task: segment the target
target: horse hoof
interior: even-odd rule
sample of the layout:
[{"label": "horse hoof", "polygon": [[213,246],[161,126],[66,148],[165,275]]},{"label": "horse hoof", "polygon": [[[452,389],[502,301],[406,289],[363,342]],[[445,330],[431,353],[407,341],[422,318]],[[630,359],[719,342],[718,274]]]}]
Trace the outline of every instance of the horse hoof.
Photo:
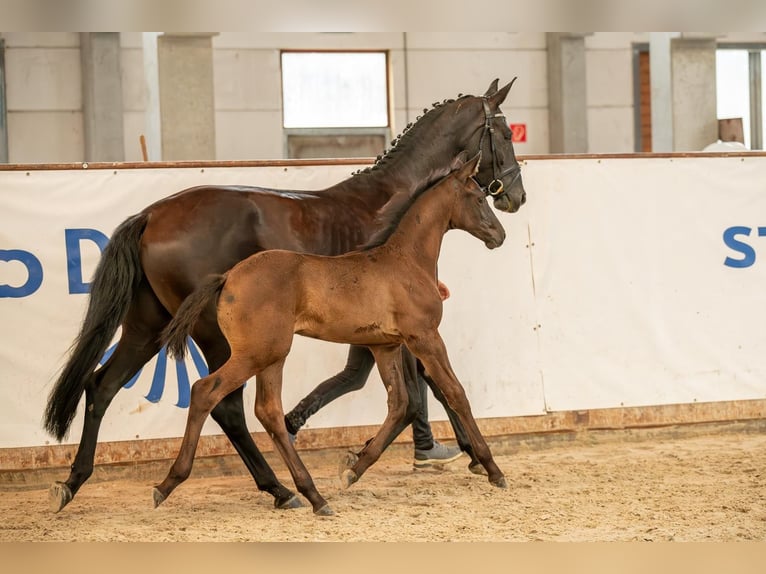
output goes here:
[{"label": "horse hoof", "polygon": [[489,476],[486,470],[480,462],[477,462],[469,464],[468,468],[471,473],[478,475]]},{"label": "horse hoof", "polygon": [[508,487],[505,477],[502,474],[498,479],[492,480],[490,480],[490,483],[494,486],[501,489],[507,489]]},{"label": "horse hoof", "polygon": [[359,478],[355,472],[351,469],[347,469],[341,474],[340,479],[342,488],[347,489],[353,484],[358,481]]},{"label": "horse hoof", "polygon": [[289,498],[281,502],[276,499],[274,503],[276,509],[291,509],[300,508],[304,506],[303,502],[299,499],[297,495],[293,495]]},{"label": "horse hoof", "polygon": [[338,475],[342,478],[344,472],[349,469],[355,465],[359,459],[358,455],[351,451],[349,451],[344,454],[339,462],[338,469]]},{"label": "horse hoof", "polygon": [[156,486],[153,490],[153,496],[154,508],[156,508],[161,504],[163,503],[166,498],[159,490]]},{"label": "horse hoof", "polygon": [[70,488],[65,483],[57,481],[49,488],[49,507],[52,512],[56,513],[63,509],[73,498],[73,495]]},{"label": "horse hoof", "polygon": [[326,504],[315,511],[314,512],[315,516],[325,517],[332,516],[336,513],[330,508],[328,504]]}]

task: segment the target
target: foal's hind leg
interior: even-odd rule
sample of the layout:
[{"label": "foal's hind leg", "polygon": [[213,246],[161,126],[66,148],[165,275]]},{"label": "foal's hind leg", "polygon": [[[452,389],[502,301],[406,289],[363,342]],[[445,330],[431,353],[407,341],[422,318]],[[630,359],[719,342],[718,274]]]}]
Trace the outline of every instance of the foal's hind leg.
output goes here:
[{"label": "foal's hind leg", "polygon": [[49,491],[49,503],[51,511],[58,512],[68,504],[92,473],[94,465],[94,459],[100,426],[106,410],[117,393],[143,365],[159,351],[158,336],[170,317],[153,295],[146,284],[142,283],[124,323],[120,341],[108,361],[93,374],[90,381],[86,384],[84,422],[81,438],[69,476],[66,481],[53,483]]},{"label": "foal's hind leg", "polygon": [[253,373],[242,366],[228,361],[224,366],[194,383],[192,388],[186,426],[179,452],[168,474],[161,484],[156,486],[153,491],[154,507],[159,506],[171,493],[177,486],[187,479],[191,471],[194,457],[204,422],[214,407],[226,396],[242,385]]},{"label": "foal's hind leg", "polygon": [[341,485],[347,487],[356,482],[367,469],[378,460],[383,451],[401,431],[407,416],[408,392],[403,379],[401,346],[370,346],[374,354],[381,378],[386,388],[388,397],[388,412],[386,418],[373,439],[368,442],[359,454],[355,464],[341,473]]},{"label": "foal's hind leg", "polygon": [[[212,411],[211,415],[227,436],[254,479],[259,490],[270,493],[274,498],[274,507],[282,509],[298,508],[304,505],[300,499],[280,482],[258,448],[246,426],[243,402],[243,387],[242,385],[221,400]],[[204,354],[211,373],[221,367],[229,356],[228,344],[216,325],[211,325],[208,319],[203,316],[197,324],[194,335],[195,340]]]},{"label": "foal's hind leg", "polygon": [[282,372],[284,364],[284,358],[278,360],[259,372],[256,378],[256,390],[255,413],[257,417],[271,437],[276,448],[282,457],[290,472],[298,491],[311,502],[314,513],[320,516],[328,516],[334,514],[326,501],[318,492],[311,476],[303,463],[289,438],[285,422],[281,398],[282,378]]}]

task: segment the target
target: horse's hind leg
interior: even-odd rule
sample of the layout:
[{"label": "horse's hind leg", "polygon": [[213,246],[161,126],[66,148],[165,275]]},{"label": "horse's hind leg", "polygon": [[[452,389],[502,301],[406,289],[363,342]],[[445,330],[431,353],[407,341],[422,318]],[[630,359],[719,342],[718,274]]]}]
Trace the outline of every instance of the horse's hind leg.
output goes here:
[{"label": "horse's hind leg", "polygon": [[[244,412],[242,385],[221,400],[212,411],[211,415],[227,436],[254,479],[259,489],[272,495],[275,507],[282,509],[297,508],[303,505],[301,501],[292,491],[281,484],[258,448],[247,428]],[[229,355],[229,347],[217,326],[212,324],[203,316],[195,329],[194,337],[206,358],[211,373],[224,364]]]},{"label": "horse's hind leg", "polygon": [[289,438],[284,416],[281,398],[282,380],[282,372],[285,359],[282,358],[261,370],[256,377],[256,390],[255,413],[274,443],[290,472],[298,491],[309,500],[316,515],[323,516],[328,516],[334,514],[326,501],[318,492],[311,476],[303,463]]},{"label": "horse's hind leg", "polygon": [[294,492],[287,488],[279,481],[255,443],[247,428],[244,414],[243,397],[243,386],[226,396],[213,410],[211,416],[219,425],[227,436],[254,479],[259,490],[267,492],[273,496],[275,508],[284,509],[298,508],[304,505]]},{"label": "horse's hind leg", "polygon": [[407,416],[408,394],[418,393],[416,388],[409,391],[404,381],[401,347],[397,346],[371,346],[382,379],[386,387],[388,398],[388,412],[386,418],[373,439],[369,441],[359,454],[358,459],[352,466],[341,473],[341,485],[347,487],[356,482],[367,469],[378,460],[383,451],[401,431],[405,424]]},{"label": "horse's hind leg", "polygon": [[215,406],[226,396],[242,385],[253,374],[246,369],[230,360],[221,368],[194,383],[191,390],[190,405],[188,410],[186,427],[179,452],[166,477],[163,482],[155,487],[153,492],[154,506],[159,506],[172,492],[179,485],[190,475],[196,450],[204,422]]},{"label": "horse's hind leg", "polygon": [[95,371],[90,381],[86,384],[84,422],[81,438],[69,476],[66,481],[53,483],[49,491],[49,503],[52,511],[58,512],[71,501],[80,488],[91,475],[94,467],[94,459],[100,425],[107,409],[116,394],[144,364],[152,358],[159,350],[158,335],[169,319],[169,315],[159,303],[144,282],[140,288],[123,324],[121,337],[114,352],[104,365]]}]

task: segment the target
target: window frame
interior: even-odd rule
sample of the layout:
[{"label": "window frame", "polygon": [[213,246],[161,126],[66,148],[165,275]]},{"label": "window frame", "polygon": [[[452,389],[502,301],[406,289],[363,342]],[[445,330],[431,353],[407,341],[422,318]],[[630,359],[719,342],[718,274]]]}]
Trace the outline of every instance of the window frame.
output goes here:
[{"label": "window frame", "polygon": [[[342,136],[346,135],[357,136],[382,136],[384,144],[389,141],[391,137],[394,111],[393,106],[391,73],[391,55],[389,49],[281,49],[279,54],[280,72],[280,87],[283,139],[283,157],[290,158],[290,136]],[[284,114],[284,104],[283,57],[284,53],[336,53],[347,54],[370,53],[383,54],[385,58],[385,79],[387,124],[383,126],[357,126],[335,127],[285,127]]]},{"label": "window frame", "polygon": [[750,105],[750,125],[746,127],[750,132],[750,150],[764,150],[764,142],[763,101],[762,96],[764,78],[762,72],[761,52],[766,51],[766,43],[731,43],[723,42],[716,45],[716,50],[740,50],[748,52],[749,85]]}]

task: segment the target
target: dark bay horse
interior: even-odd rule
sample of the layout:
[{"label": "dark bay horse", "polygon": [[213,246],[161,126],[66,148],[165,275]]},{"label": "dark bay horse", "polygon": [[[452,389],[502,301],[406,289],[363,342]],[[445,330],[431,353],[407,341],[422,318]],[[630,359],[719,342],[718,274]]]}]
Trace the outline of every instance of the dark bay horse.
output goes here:
[{"label": "dark bay horse", "polygon": [[189,476],[203,423],[216,404],[255,375],[256,379],[255,412],[288,467],[298,491],[310,501],[316,515],[333,514],[325,499],[320,495],[288,436],[281,399],[283,369],[295,333],[321,340],[367,346],[372,351],[388,393],[388,415],[374,438],[363,448],[355,464],[341,475],[348,487],[380,456],[404,417],[408,399],[403,378],[401,350],[403,343],[423,364],[466,428],[473,449],[494,485],[505,488],[506,482],[475,422],[464,390],[453,372],[438,329],[442,316],[442,301],[437,288],[437,262],[444,234],[451,229],[462,229],[484,242],[489,249],[501,246],[506,236],[503,228],[487,202],[484,190],[472,179],[480,160],[481,153],[438,183],[415,195],[403,204],[394,200],[384,208],[383,219],[391,222],[364,249],[339,256],[326,256],[281,250],[260,252],[246,259],[222,275],[213,275],[183,302],[162,336],[172,357],[184,357],[186,341],[201,314],[215,301],[219,325],[232,352],[223,366],[193,384],[185,434],[178,456],[164,481],[154,489],[155,507],[162,503],[173,490]]},{"label": "dark bay horse", "polygon": [[[513,82],[499,89],[496,79],[483,96],[463,96],[437,104],[408,128],[373,166],[327,189],[308,192],[233,186],[204,186],[187,189],[152,204],[117,227],[102,256],[92,282],[85,318],[67,361],[51,391],[44,416],[44,428],[59,441],[67,435],[81,399],[85,393],[84,427],[68,479],[50,486],[50,508],[57,512],[69,503],[91,474],[101,421],[114,396],[133,375],[160,350],[159,335],[183,301],[209,274],[223,273],[248,256],[270,248],[321,254],[340,254],[364,244],[377,229],[374,213],[394,195],[419,193],[449,171],[452,160],[462,150],[484,153],[476,178],[493,196],[496,209],[514,213],[525,202],[525,193],[508,126],[500,108]],[[253,441],[245,423],[241,387],[219,403],[211,414],[244,461],[259,489],[273,495],[275,506],[286,509],[300,503],[298,498],[278,481]],[[211,371],[220,367],[229,356],[229,346],[221,334],[211,309],[198,323],[193,333]],[[114,352],[99,369],[97,365],[121,325],[122,331]]]}]

